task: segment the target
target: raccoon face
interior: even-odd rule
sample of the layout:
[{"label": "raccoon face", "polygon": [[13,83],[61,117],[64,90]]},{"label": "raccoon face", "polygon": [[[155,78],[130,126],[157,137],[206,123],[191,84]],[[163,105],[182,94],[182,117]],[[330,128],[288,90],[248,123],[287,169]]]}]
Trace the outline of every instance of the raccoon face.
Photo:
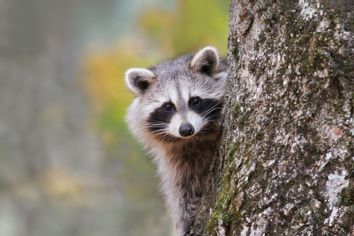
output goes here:
[{"label": "raccoon face", "polygon": [[126,73],[126,80],[127,86],[137,95],[128,112],[128,123],[135,123],[135,127],[130,127],[137,132],[146,132],[162,141],[171,142],[195,138],[202,138],[217,133],[222,110],[222,102],[227,74],[223,69],[219,61],[219,57],[216,49],[212,47],[205,47],[194,55],[185,55],[174,60],[166,61],[148,69],[136,68],[129,69]]}]

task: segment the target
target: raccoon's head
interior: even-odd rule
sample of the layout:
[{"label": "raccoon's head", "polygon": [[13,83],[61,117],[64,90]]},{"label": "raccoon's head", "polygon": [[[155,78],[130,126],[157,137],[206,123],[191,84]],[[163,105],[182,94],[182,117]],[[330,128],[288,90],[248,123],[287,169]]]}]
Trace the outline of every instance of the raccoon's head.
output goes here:
[{"label": "raccoon's head", "polygon": [[185,55],[172,60],[165,61],[148,69],[138,68],[132,68],[127,71],[125,77],[127,85],[137,96],[129,109],[127,117],[128,124],[135,135],[142,138],[153,138],[165,142],[172,142],[185,141],[189,139],[206,138],[219,132],[219,123],[222,111],[222,102],[227,74],[225,70],[226,66],[220,61],[216,48],[208,46],[202,49],[193,55]]}]

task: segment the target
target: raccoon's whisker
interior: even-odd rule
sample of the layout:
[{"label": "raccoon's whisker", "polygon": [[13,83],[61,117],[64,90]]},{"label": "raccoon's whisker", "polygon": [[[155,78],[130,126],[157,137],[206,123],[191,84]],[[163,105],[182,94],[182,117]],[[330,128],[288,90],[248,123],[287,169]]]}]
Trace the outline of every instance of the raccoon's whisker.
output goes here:
[{"label": "raccoon's whisker", "polygon": [[204,116],[204,114],[208,113],[207,112],[215,107],[215,104],[210,104],[202,113],[201,115]]},{"label": "raccoon's whisker", "polygon": [[[143,132],[147,132],[152,133],[158,135],[160,135],[166,133],[166,132],[165,128],[161,127],[161,129],[157,129],[156,128],[158,127],[145,126],[147,127],[145,127],[138,129],[138,131]],[[157,130],[152,130],[148,128],[154,128]]]},{"label": "raccoon's whisker", "polygon": [[174,141],[174,137],[173,137],[169,134],[168,133],[168,128],[166,128],[166,124],[159,122],[155,122],[157,123],[151,123],[145,127],[150,128],[154,129],[155,130],[150,130],[149,132],[160,137],[161,139],[161,141],[171,142]]},{"label": "raccoon's whisker", "polygon": [[215,120],[217,117],[215,116],[211,117],[203,117],[203,121],[207,123],[208,122]]},{"label": "raccoon's whisker", "polygon": [[221,109],[219,107],[215,106],[212,107],[204,112],[203,113],[204,117],[205,116],[215,111],[216,110]]},{"label": "raccoon's whisker", "polygon": [[177,138],[169,134],[167,129],[163,130],[159,135],[161,140],[167,142],[172,142],[176,140]]},{"label": "raccoon's whisker", "polygon": [[163,134],[162,139],[164,142],[168,142],[169,140],[169,136],[165,135],[164,136]]},{"label": "raccoon's whisker", "polygon": [[161,127],[161,129],[149,131],[152,133],[160,136],[164,136],[168,135],[167,131],[169,131],[165,128]]},{"label": "raccoon's whisker", "polygon": [[158,131],[151,131],[152,134],[155,134],[160,135],[165,133],[166,132],[162,131],[156,130]]},{"label": "raccoon's whisker", "polygon": [[151,131],[151,133],[158,134],[159,135],[166,134],[166,131],[168,130],[153,130],[155,131]]},{"label": "raccoon's whisker", "polygon": [[150,131],[152,127],[152,130],[157,130],[155,131],[159,130],[162,131],[160,130],[164,130],[166,129],[162,126],[147,126],[148,129],[149,127]]},{"label": "raccoon's whisker", "polygon": [[146,126],[162,126],[165,124],[161,123],[151,123]]},{"label": "raccoon's whisker", "polygon": [[215,111],[220,110],[222,109],[216,105],[214,106],[209,109],[205,111],[200,115],[203,117],[205,117]]},{"label": "raccoon's whisker", "polygon": [[[147,124],[147,126],[139,128],[138,131],[145,131],[149,130],[150,133],[149,127],[150,128],[155,128],[153,129],[161,127],[162,128],[164,127],[161,126],[148,126]],[[159,130],[161,130],[160,128]]]},{"label": "raccoon's whisker", "polygon": [[172,141],[171,138],[168,134],[164,133],[161,135],[161,140],[165,142],[167,142]]},{"label": "raccoon's whisker", "polygon": [[145,127],[152,128],[163,128],[164,130],[165,125],[159,124],[161,125],[148,125]]},{"label": "raccoon's whisker", "polygon": [[218,106],[222,103],[218,102],[217,103],[213,103],[208,106],[204,111],[203,114],[206,113],[210,112],[210,110],[215,108],[220,107]]}]

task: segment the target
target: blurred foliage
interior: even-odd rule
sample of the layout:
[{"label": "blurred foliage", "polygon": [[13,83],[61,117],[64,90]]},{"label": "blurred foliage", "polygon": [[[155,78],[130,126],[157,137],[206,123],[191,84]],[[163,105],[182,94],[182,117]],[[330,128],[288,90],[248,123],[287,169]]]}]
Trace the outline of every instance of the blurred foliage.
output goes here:
[{"label": "blurred foliage", "polygon": [[123,117],[134,95],[124,85],[124,72],[130,67],[146,67],[165,59],[209,45],[217,46],[222,54],[226,52],[227,36],[227,11],[229,0],[119,0],[97,1],[78,0],[72,1],[38,0],[34,1],[8,0],[1,3],[0,49],[4,52],[0,56],[1,79],[0,86],[0,236],[31,236],[42,235],[57,236],[66,235],[74,236],[121,235],[128,236],[145,235],[162,236],[169,235],[170,223],[163,206],[163,199],[159,194],[156,173],[150,161],[128,131]]},{"label": "blurred foliage", "polygon": [[221,53],[226,53],[228,25],[227,22],[227,12],[229,1],[225,0],[218,1],[214,0],[197,1],[189,0],[182,0],[177,2],[177,8],[175,12],[167,12],[160,9],[151,9],[143,12],[138,22],[138,27],[149,40],[149,45],[154,47],[161,52],[163,56],[171,57],[180,54],[193,51],[206,45],[212,45],[217,47]]}]

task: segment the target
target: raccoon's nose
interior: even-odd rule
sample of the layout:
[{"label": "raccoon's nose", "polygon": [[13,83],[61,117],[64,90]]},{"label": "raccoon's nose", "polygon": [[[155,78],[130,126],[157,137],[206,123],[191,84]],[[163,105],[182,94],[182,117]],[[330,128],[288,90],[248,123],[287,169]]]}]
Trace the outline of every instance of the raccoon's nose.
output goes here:
[{"label": "raccoon's nose", "polygon": [[194,132],[194,127],[189,123],[184,123],[180,126],[179,131],[180,135],[184,137],[186,137],[191,136]]}]

